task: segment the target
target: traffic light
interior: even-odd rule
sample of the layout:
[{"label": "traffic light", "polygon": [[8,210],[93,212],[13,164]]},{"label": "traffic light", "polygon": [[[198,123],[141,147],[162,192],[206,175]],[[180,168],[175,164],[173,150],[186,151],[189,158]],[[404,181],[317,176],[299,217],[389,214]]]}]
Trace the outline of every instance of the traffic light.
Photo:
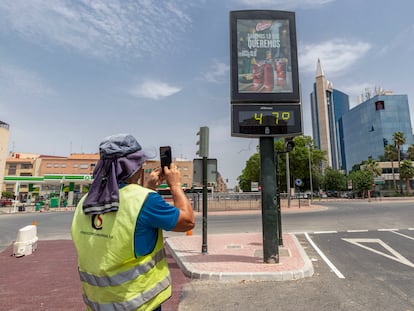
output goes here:
[{"label": "traffic light", "polygon": [[209,151],[209,128],[207,127],[200,127],[200,131],[196,134],[199,135],[199,141],[197,141],[198,149],[199,150],[195,153],[199,156],[202,157],[208,157]]},{"label": "traffic light", "polygon": [[285,145],[285,151],[288,152],[292,151],[294,149],[295,145],[295,144],[293,140],[286,140]]}]

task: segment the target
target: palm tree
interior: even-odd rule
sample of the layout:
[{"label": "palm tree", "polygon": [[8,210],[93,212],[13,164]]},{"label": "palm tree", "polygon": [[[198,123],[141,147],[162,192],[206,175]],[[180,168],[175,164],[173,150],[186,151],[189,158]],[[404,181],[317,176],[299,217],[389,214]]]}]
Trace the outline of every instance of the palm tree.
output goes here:
[{"label": "palm tree", "polygon": [[384,155],[387,160],[391,161],[392,170],[393,184],[394,189],[396,192],[396,184],[394,168],[394,163],[393,163],[397,158],[397,151],[395,146],[391,145],[386,145],[384,151]]},{"label": "palm tree", "polygon": [[410,160],[414,160],[414,144],[410,146],[409,146],[407,151],[407,155]]},{"label": "palm tree", "polygon": [[[400,172],[401,166],[400,168],[401,164],[401,145],[404,145],[406,141],[406,139],[403,132],[398,131],[393,134],[393,138],[394,144],[397,148],[398,154],[397,152],[398,162],[398,166]],[[402,195],[402,179],[400,176],[400,192]]]},{"label": "palm tree", "polygon": [[[364,164],[363,169],[364,170],[369,171],[372,175],[373,179],[378,176],[381,176],[382,172],[382,170],[380,167],[378,162],[370,157]],[[371,198],[371,193],[369,189],[368,191],[368,199],[370,202]],[[374,182],[376,181],[372,180],[372,184],[376,183]]]},{"label": "palm tree", "polygon": [[402,161],[401,166],[400,177],[405,179],[406,183],[406,191],[407,193],[411,192],[410,181],[414,176],[414,168],[412,165],[412,161],[407,159]]}]

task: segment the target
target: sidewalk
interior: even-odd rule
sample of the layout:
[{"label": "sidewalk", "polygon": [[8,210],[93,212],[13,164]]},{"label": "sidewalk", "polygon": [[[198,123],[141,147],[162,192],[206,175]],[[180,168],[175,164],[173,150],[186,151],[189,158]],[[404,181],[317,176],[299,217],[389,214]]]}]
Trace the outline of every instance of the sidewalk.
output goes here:
[{"label": "sidewalk", "polygon": [[202,236],[196,236],[172,237],[166,239],[166,246],[186,276],[192,279],[208,279],[222,281],[259,280],[276,281],[295,280],[313,275],[313,267],[311,262],[303,249],[294,235],[288,234],[283,234],[283,246],[279,246],[279,263],[275,264],[264,263],[263,256],[263,239],[261,233],[247,233],[245,234],[233,234],[211,235],[207,237],[207,253],[202,255]]},{"label": "sidewalk", "polygon": [[[222,281],[253,280],[270,280],[274,281],[295,280],[313,275],[313,266],[302,247],[294,235],[290,234],[283,234],[283,246],[279,246],[279,263],[275,264],[265,263],[263,257],[263,238],[262,233],[243,233],[235,234],[207,235],[207,253],[202,255],[202,236],[173,236],[166,239],[166,246],[186,276],[192,279],[209,279]],[[325,210],[323,206],[315,205],[305,206],[291,205],[291,207],[282,207],[282,214],[289,213],[311,212]],[[258,210],[240,211],[238,213],[262,213]],[[218,211],[213,214],[226,214],[235,212]]]}]

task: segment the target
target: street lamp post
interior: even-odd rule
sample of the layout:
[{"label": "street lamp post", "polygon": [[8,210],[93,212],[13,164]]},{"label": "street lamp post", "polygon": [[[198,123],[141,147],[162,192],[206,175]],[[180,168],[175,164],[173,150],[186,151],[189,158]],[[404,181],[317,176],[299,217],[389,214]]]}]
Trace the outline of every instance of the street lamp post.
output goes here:
[{"label": "street lamp post", "polygon": [[292,207],[291,206],[290,185],[291,187],[290,180],[290,169],[289,156],[289,152],[286,152],[286,174],[287,192],[287,198],[288,208]]},{"label": "street lamp post", "polygon": [[311,160],[311,156],[310,147],[311,147],[309,144],[307,145],[308,149],[309,167],[310,183],[311,199],[311,203],[313,199],[313,188],[312,175]]}]

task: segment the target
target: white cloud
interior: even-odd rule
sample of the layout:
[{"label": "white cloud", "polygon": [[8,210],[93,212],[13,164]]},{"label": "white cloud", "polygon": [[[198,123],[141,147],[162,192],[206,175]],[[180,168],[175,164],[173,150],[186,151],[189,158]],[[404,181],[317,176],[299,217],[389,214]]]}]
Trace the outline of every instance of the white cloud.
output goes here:
[{"label": "white cloud", "polygon": [[227,79],[230,68],[230,66],[224,63],[214,60],[212,65],[210,69],[211,70],[207,72],[202,74],[202,75],[206,81],[214,83],[221,82],[224,80],[222,79]]},{"label": "white cloud", "polygon": [[11,65],[1,64],[0,69],[0,92],[4,93],[9,92],[21,95],[40,96],[47,96],[54,95],[55,91],[50,87],[47,84],[43,79],[36,74],[32,72]]},{"label": "white cloud", "polygon": [[147,98],[157,100],[170,96],[179,92],[182,89],[167,84],[163,82],[157,81],[144,81],[144,82],[131,88],[129,92],[132,96]]},{"label": "white cloud", "polygon": [[167,50],[171,53],[180,40],[180,36],[192,26],[192,20],[187,11],[193,4],[184,0],[168,1],[126,0],[117,0],[71,1],[57,0],[52,2],[39,0],[0,1],[0,31],[7,33],[17,33],[27,40],[45,47],[60,46],[83,53],[104,58],[120,58],[124,55],[139,57],[149,54],[161,53]]},{"label": "white cloud", "polygon": [[300,47],[299,60],[300,69],[306,72],[316,72],[316,68],[317,60],[320,59],[325,73],[330,75],[341,74],[345,73],[347,69],[353,66],[357,61],[365,56],[372,46],[368,43],[364,42],[357,42],[337,39],[316,44],[305,44]]}]

